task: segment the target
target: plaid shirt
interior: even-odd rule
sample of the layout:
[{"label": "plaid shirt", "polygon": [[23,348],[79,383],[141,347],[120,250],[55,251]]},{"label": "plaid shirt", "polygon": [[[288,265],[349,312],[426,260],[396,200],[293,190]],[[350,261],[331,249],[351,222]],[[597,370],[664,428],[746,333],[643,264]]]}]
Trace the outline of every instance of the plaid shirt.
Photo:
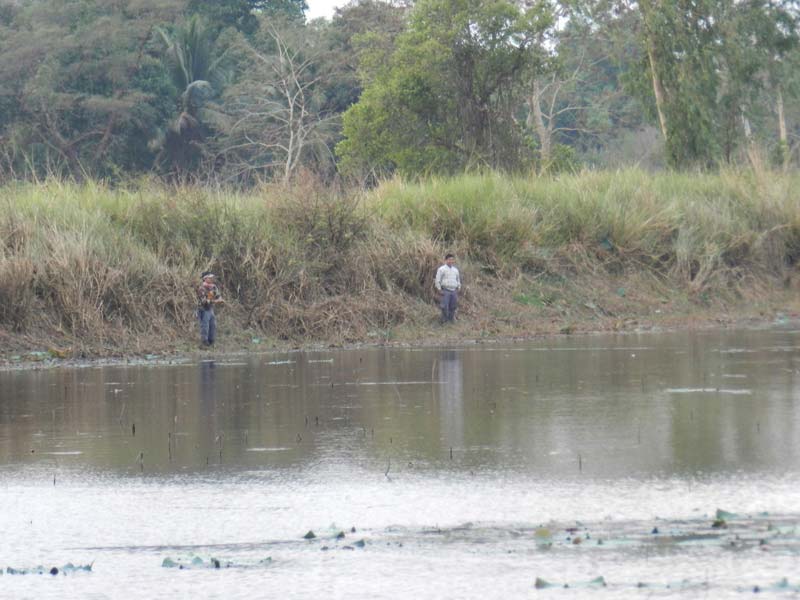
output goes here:
[{"label": "plaid shirt", "polygon": [[197,291],[198,299],[198,307],[203,310],[213,309],[214,301],[221,298],[218,288],[215,284],[208,286],[205,283],[200,285]]}]

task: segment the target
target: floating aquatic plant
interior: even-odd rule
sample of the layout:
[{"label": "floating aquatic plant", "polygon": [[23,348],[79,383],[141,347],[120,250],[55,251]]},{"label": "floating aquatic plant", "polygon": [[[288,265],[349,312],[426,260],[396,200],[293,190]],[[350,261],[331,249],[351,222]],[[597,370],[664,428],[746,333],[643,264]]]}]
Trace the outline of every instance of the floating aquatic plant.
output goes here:
[{"label": "floating aquatic plant", "polygon": [[[41,565],[30,568],[21,568],[7,567],[5,573],[9,575],[36,575],[47,574],[56,575],[60,573],[66,574],[78,572],[92,572],[93,563],[82,565],[75,565],[70,562],[59,568],[55,566],[48,568]],[[0,569],[0,575],[4,572]]]},{"label": "floating aquatic plant", "polygon": [[561,584],[548,581],[539,577],[536,578],[534,585],[535,589],[542,589],[559,587],[568,588],[583,588],[604,587],[608,586],[603,576],[599,576],[595,578],[584,582],[565,583]]},{"label": "floating aquatic plant", "polygon": [[169,557],[164,558],[161,566],[165,568],[175,568],[180,570],[191,569],[215,569],[244,568],[254,568],[267,566],[272,563],[272,558],[268,557],[254,562],[248,561],[223,560],[213,557],[205,560],[198,556],[194,556],[186,560],[174,560]]}]

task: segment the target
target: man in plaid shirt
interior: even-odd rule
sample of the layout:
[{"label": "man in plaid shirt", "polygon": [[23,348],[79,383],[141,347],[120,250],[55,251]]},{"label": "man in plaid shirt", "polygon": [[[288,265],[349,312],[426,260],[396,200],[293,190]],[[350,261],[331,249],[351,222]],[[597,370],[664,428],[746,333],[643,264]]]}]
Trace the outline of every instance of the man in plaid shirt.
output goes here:
[{"label": "man in plaid shirt", "polygon": [[215,275],[211,272],[207,271],[201,274],[202,282],[197,291],[198,301],[198,308],[197,313],[200,329],[201,345],[208,348],[214,344],[216,336],[216,320],[214,312],[214,305],[223,303],[219,290],[215,282]]}]

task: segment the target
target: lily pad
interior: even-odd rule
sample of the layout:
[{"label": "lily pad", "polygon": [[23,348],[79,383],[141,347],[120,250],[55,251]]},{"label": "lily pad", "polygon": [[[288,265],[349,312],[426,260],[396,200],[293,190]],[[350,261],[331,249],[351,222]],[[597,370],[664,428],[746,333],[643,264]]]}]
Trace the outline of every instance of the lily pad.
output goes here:
[{"label": "lily pad", "polygon": [[[48,569],[41,565],[29,568],[21,568],[7,567],[5,573],[9,575],[35,575],[50,574],[55,575],[59,573],[67,574],[80,571],[91,572],[93,563],[76,566],[71,562],[61,567],[54,566]],[[4,572],[0,569],[0,575]]]},{"label": "lily pad", "polygon": [[737,514],[720,509],[716,509],[715,519],[720,520],[726,521],[734,519],[738,516]]},{"label": "lily pad", "polygon": [[163,558],[162,567],[167,568],[175,568],[180,570],[191,569],[221,569],[236,568],[241,569],[262,567],[271,564],[273,558],[269,557],[254,562],[251,560],[240,561],[232,560],[224,560],[214,557],[210,557],[207,561],[198,556],[194,556],[186,560],[174,560],[170,557]]},{"label": "lily pad", "polygon": [[92,570],[93,563],[85,565],[78,565],[76,566],[69,562],[60,569],[65,572],[73,572],[80,571],[91,572]]},{"label": "lily pad", "polygon": [[718,518],[714,520],[712,524],[712,528],[719,529],[726,529],[727,527],[727,522],[723,519]]},{"label": "lily pad", "polygon": [[538,577],[537,577],[533,586],[537,589],[542,589],[558,587],[569,588],[578,587],[576,588],[597,587],[606,587],[607,584],[603,576],[599,576],[595,578],[584,582],[568,583],[560,584],[548,581]]},{"label": "lily pad", "polygon": [[538,527],[534,533],[534,538],[537,544],[548,543],[552,543],[552,533],[548,528],[544,527]]}]

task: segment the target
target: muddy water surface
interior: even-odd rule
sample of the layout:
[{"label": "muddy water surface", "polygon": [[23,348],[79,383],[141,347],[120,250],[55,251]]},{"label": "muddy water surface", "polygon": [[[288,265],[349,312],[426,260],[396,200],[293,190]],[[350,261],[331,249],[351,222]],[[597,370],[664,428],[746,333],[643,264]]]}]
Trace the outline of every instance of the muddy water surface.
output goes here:
[{"label": "muddy water surface", "polygon": [[144,598],[167,597],[240,598],[514,598],[737,597],[757,591],[779,597],[800,597],[800,329],[786,326],[767,330],[561,338],[537,343],[418,349],[379,349],[228,357],[170,366],[145,365],[0,373],[0,598]]}]

